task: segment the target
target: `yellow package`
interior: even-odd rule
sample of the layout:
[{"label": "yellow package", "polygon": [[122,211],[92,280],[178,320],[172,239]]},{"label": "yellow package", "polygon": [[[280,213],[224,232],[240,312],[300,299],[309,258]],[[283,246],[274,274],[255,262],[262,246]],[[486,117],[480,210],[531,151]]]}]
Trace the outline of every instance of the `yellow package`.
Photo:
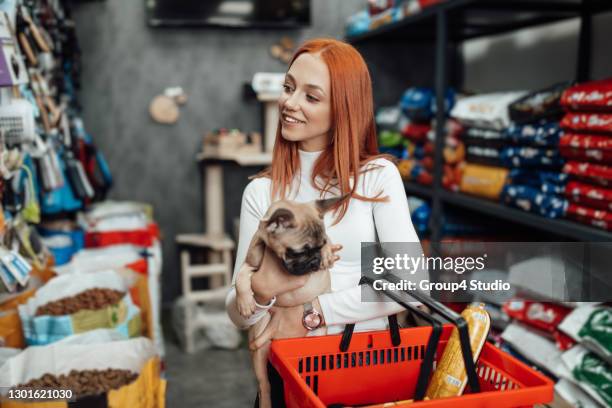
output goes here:
[{"label": "yellow package", "polygon": [[503,188],[506,183],[508,174],[508,169],[490,166],[486,166],[468,163],[463,170],[460,186],[460,191],[466,193],[497,200],[499,197]]},{"label": "yellow package", "polygon": [[[452,332],[450,338],[433,374],[426,392],[426,398],[433,399],[458,396],[462,394],[467,382],[467,375],[461,349],[458,329],[455,327]],[[484,304],[471,304],[462,312],[461,316],[466,320],[474,362],[476,362],[488,335],[490,324],[490,317],[484,308]]]},{"label": "yellow package", "polygon": [[0,311],[0,347],[23,348],[25,347],[25,341],[20,318],[16,310],[10,310],[6,311]]},{"label": "yellow package", "polygon": [[[107,408],[165,408],[165,403],[166,381],[160,377],[160,359],[156,357],[148,360],[142,369],[136,380],[131,383],[116,390],[112,390],[107,393]],[[62,401],[42,402],[24,402],[3,400],[0,404],[0,408],[68,408],[68,404]]]}]

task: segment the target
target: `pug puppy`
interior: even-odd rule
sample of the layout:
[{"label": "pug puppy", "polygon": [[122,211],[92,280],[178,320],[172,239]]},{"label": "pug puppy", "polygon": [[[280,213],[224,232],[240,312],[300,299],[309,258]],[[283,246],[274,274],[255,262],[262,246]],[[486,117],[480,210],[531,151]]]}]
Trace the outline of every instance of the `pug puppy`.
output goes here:
[{"label": "pug puppy", "polygon": [[[278,201],[272,204],[260,222],[259,226],[252,239],[245,260],[251,270],[241,268],[236,279],[237,303],[238,309],[242,316],[249,317],[255,310],[256,306],[251,286],[251,274],[257,272],[262,263],[265,254],[278,257],[285,269],[278,272],[278,281],[294,276],[308,275],[306,282],[302,287],[276,296],[275,307],[294,307],[311,301],[319,295],[330,291],[330,282],[329,269],[333,263],[334,255],[331,242],[326,234],[323,220],[324,214],[345,197],[337,197],[306,203],[299,203],[287,200]],[[259,394],[260,408],[267,408],[271,406],[270,385],[267,375],[267,364],[270,342],[264,346],[251,352],[253,366],[259,386]],[[275,317],[268,313],[249,329],[249,341],[256,339],[268,325],[276,325]],[[276,338],[290,337],[278,332]]]}]

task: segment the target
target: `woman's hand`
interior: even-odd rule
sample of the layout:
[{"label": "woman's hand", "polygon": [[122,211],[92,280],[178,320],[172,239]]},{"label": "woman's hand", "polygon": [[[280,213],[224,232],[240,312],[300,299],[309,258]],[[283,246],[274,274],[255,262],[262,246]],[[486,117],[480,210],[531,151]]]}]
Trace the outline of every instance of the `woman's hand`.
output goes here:
[{"label": "woman's hand", "polygon": [[306,336],[308,330],[303,326],[302,321],[304,310],[304,305],[300,305],[292,307],[272,307],[270,311],[272,318],[260,336],[250,342],[249,347],[252,351],[257,350],[273,339],[282,338],[293,338]]},{"label": "woman's hand", "polygon": [[[280,294],[294,290],[304,286],[308,279],[308,275],[298,276],[294,276],[287,273],[281,261],[271,250],[267,248],[259,270],[251,276],[251,286],[258,304],[263,305],[269,304],[272,298]],[[334,254],[342,248],[342,245],[332,245],[332,250]],[[339,255],[335,255],[333,261],[329,267],[333,266],[333,262],[339,259]]]}]

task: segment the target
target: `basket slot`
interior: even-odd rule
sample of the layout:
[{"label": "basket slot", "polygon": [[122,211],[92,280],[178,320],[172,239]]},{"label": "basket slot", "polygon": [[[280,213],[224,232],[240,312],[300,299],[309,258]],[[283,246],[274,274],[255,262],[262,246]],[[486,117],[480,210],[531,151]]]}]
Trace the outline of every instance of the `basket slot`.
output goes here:
[{"label": "basket slot", "polygon": [[361,367],[364,365],[364,354],[363,352],[359,352],[358,366]]},{"label": "basket slot", "polygon": [[314,375],[313,378],[313,388],[312,386],[313,391],[317,396],[318,394],[318,381],[319,377],[318,375]]},{"label": "basket slot", "polygon": [[321,355],[321,371],[326,371],[327,356],[323,355],[322,357]]}]

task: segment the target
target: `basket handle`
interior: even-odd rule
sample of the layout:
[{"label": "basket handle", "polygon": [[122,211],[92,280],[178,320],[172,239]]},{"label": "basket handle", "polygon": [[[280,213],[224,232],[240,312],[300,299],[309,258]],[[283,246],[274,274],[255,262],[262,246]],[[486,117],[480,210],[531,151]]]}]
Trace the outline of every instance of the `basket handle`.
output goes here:
[{"label": "basket handle", "polygon": [[[476,373],[472,350],[471,351],[470,341],[467,323],[463,317],[436,300],[418,290],[404,292],[416,300],[427,306],[453,324],[458,330],[462,354],[470,388],[473,393],[480,393],[480,387]],[[401,298],[395,291],[383,290],[386,295],[404,307],[413,311],[418,308],[412,307]],[[401,279],[392,274],[388,273],[381,276],[386,280],[393,283],[400,283]],[[369,276],[363,276],[361,280],[370,285],[373,285],[374,279]]]},{"label": "basket handle", "polygon": [[[401,339],[399,329],[399,325],[397,319],[397,315],[390,315],[388,317],[391,340],[393,346],[396,347],[401,343]],[[344,329],[340,344],[340,351],[345,352],[348,350],[351,341],[355,326],[355,324],[347,324]],[[359,285],[363,284],[368,283],[367,277],[363,276],[360,280]]]}]

